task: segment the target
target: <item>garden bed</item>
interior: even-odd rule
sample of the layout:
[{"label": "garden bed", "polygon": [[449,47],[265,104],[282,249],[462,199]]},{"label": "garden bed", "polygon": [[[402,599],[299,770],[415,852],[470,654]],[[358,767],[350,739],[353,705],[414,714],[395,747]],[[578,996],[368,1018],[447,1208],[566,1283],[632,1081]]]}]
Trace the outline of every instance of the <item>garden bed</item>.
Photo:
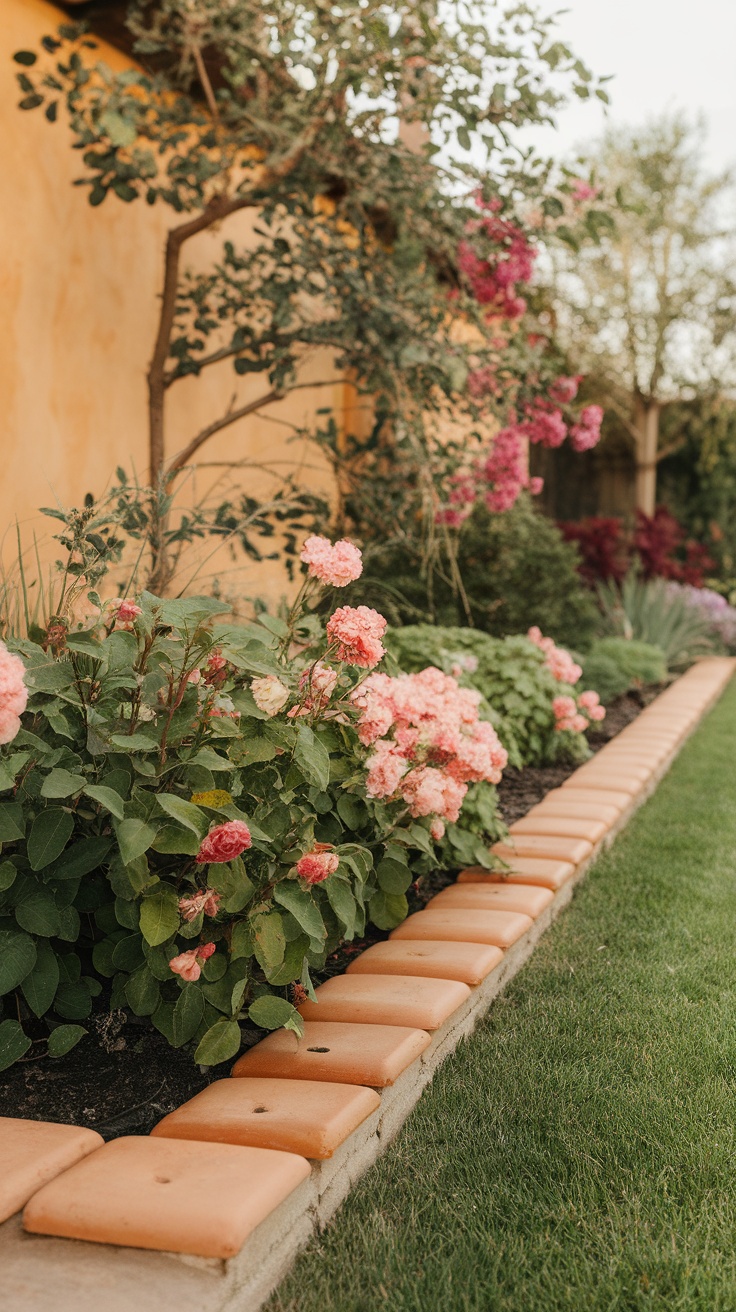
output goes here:
[{"label": "garden bed", "polygon": [[[149,1021],[121,1011],[109,1013],[101,997],[89,1022],[90,1037],[60,1061],[45,1056],[24,1058],[0,1077],[0,1114],[30,1119],[87,1125],[108,1140],[123,1135],[148,1133],[156,1122],[228,1070],[217,1066],[200,1071],[188,1050],[174,1049]],[[497,792],[505,822],[513,823],[574,772],[573,764],[507,770]],[[608,709],[606,720],[588,740],[595,753],[637,716],[657,696],[658,688],[622,695]],[[315,982],[343,972],[347,963],[368,945],[386,938],[388,934],[371,926],[364,937],[341,947],[328,961],[323,971],[315,976]],[[455,877],[454,872],[442,870],[426,876],[410,895],[410,910],[418,910]],[[262,1038],[262,1030],[243,1026],[245,1047]]]}]

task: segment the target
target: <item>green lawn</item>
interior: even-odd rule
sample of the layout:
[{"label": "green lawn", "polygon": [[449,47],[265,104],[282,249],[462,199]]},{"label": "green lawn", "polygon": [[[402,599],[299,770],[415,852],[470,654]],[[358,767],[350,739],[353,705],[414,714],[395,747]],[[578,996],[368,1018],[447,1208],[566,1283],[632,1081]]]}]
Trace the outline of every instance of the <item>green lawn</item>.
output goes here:
[{"label": "green lawn", "polygon": [[323,1236],[307,1250],[270,1304],[268,1312],[628,1312],[632,1310],[734,1312],[736,1300],[736,683],[687,746],[665,781],[579,890],[572,904],[473,1036],[446,1062],[393,1146],[357,1188]]}]

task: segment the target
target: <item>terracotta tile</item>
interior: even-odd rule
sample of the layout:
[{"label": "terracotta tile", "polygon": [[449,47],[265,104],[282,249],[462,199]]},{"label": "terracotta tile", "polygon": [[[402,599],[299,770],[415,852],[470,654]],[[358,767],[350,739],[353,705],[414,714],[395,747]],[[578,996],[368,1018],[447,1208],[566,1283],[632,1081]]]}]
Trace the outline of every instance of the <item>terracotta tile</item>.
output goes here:
[{"label": "terracotta tile", "polygon": [[491,945],[445,941],[406,941],[390,940],[375,944],[353,959],[347,969],[347,975],[364,973],[460,980],[471,986],[477,986],[503,959],[503,950]]},{"label": "terracotta tile", "polygon": [[306,1021],[332,1021],[405,1026],[432,1031],[439,1028],[471,995],[467,985],[457,981],[419,977],[390,978],[383,975],[336,975],[316,989],[317,1002],[307,1000],[297,1008]]},{"label": "terracotta tile", "polygon": [[292,1031],[280,1030],[269,1035],[240,1057],[232,1071],[233,1076],[296,1078],[366,1085],[377,1089],[391,1085],[402,1071],[421,1055],[431,1041],[429,1033],[420,1029],[389,1025],[321,1022],[305,1022],[303,1038],[298,1039]]},{"label": "terracotta tile", "polygon": [[554,801],[562,801],[566,803],[579,802],[615,806],[619,815],[630,808],[632,801],[631,793],[611,788],[605,790],[597,787],[592,788],[587,786],[577,785],[573,782],[574,776],[559,788],[550,791],[545,798],[545,804]]},{"label": "terracotta tile", "polygon": [[50,1122],[0,1117],[0,1223],[23,1207],[31,1196],[50,1180],[102,1145],[104,1141],[100,1135],[89,1129]]},{"label": "terracotta tile", "polygon": [[492,845],[491,852],[503,862],[512,863],[516,857],[525,857],[554,858],[578,865],[589,856],[593,847],[592,843],[584,839],[537,835],[515,835],[507,841]]},{"label": "terracotta tile", "polygon": [[649,781],[654,771],[652,766],[641,763],[638,757],[612,754],[611,758],[604,758],[602,753],[600,757],[588,763],[576,770],[576,778],[582,781],[588,778],[603,777],[618,774],[632,781],[638,781],[643,784]]},{"label": "terracotta tile", "polygon": [[464,910],[447,908],[440,910],[426,910],[411,915],[391,933],[391,939],[423,939],[483,943],[487,943],[503,948],[509,947],[530,928],[533,922],[530,917],[517,912]]},{"label": "terracotta tile", "polygon": [[155,1137],[228,1143],[292,1152],[311,1159],[328,1159],[351,1133],[380,1106],[380,1096],[375,1090],[354,1085],[301,1080],[264,1078],[229,1078],[214,1082],[157,1124],[150,1133]]},{"label": "terracotta tile", "polygon": [[457,879],[458,884],[470,883],[479,884],[528,885],[543,886],[555,892],[575,874],[575,866],[569,862],[535,858],[515,858],[511,869],[503,872],[490,872],[482,867],[471,867],[460,872]]},{"label": "terracotta tile", "polygon": [[90,1241],[220,1258],[236,1255],[250,1233],[310,1174],[310,1165],[303,1157],[258,1148],[147,1137],[124,1137],[106,1144],[50,1183],[32,1198],[24,1212],[24,1226],[28,1231]]},{"label": "terracotta tile", "polygon": [[534,919],[547,907],[554,897],[552,890],[540,886],[536,887],[513,884],[502,884],[496,883],[483,885],[462,883],[453,885],[444,889],[428,902],[426,909],[439,909],[443,907],[473,908],[491,910],[517,911]]},{"label": "terracotta tile", "polygon": [[563,794],[558,798],[546,799],[528,813],[528,817],[547,815],[554,817],[578,818],[601,821],[610,827],[617,823],[621,812],[618,807],[602,803],[581,802],[574,800],[565,800]]},{"label": "terracotta tile", "polygon": [[610,770],[601,768],[594,773],[581,774],[578,770],[562,784],[562,788],[580,788],[604,790],[608,792],[616,792],[625,794],[630,798],[636,796],[641,790],[644,785],[642,780],[632,779],[629,775],[614,771],[613,766]]},{"label": "terracotta tile", "polygon": [[604,837],[610,826],[603,821],[574,817],[557,817],[543,813],[533,813],[524,817],[510,826],[509,832],[517,846],[518,835],[540,835],[581,838],[594,844]]}]

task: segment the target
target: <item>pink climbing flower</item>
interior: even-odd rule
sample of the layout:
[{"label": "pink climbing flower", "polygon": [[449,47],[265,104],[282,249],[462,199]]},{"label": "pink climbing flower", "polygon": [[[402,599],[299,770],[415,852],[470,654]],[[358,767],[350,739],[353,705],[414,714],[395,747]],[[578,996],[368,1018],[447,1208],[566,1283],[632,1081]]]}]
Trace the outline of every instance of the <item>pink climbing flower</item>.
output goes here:
[{"label": "pink climbing flower", "polygon": [[325,844],[316,844],[311,851],[300,858],[295,867],[297,874],[308,883],[313,885],[322,882],[337,871],[339,864],[339,856],[331,850],[324,850],[329,846]]},{"label": "pink climbing flower", "polygon": [[0,641],[0,745],[8,744],[15,738],[21,727],[20,716],[26,708],[28,697],[28,691],[24,682],[25,666],[20,657],[9,651],[4,642]]},{"label": "pink climbing flower", "polygon": [[340,540],[333,545],[325,536],[312,535],[304,541],[300,559],[308,566],[308,575],[332,587],[343,587],[358,579],[362,572],[362,556],[360,550],[347,539]]},{"label": "pink climbing flower", "polygon": [[202,842],[195,860],[200,864],[211,863],[224,863],[232,861],[244,851],[251,847],[252,841],[250,830],[243,821],[233,820],[221,824],[212,829]]},{"label": "pink climbing flower", "polygon": [[346,606],[336,610],[327,622],[326,630],[329,643],[336,646],[337,659],[346,663],[367,669],[375,667],[386,653],[381,641],[387,626],[385,618],[371,608],[362,605],[355,608]]},{"label": "pink climbing flower", "polygon": [[216,950],[216,943],[210,942],[184,952],[171,959],[168,964],[171,971],[179,976],[186,982],[195,982],[200,978],[202,965]]},{"label": "pink climbing flower", "polygon": [[549,388],[549,394],[552,399],[557,402],[563,404],[569,403],[574,400],[577,394],[583,375],[577,375],[573,376],[561,376],[552,383]]},{"label": "pink climbing flower", "polygon": [[221,895],[212,889],[207,888],[202,892],[180,899],[178,905],[180,913],[185,921],[192,922],[202,911],[206,915],[214,917],[218,913]]},{"label": "pink climbing flower", "polygon": [[603,411],[599,405],[589,405],[583,409],[578,422],[571,427],[570,434],[570,441],[575,451],[580,452],[594,448],[600,440]]}]

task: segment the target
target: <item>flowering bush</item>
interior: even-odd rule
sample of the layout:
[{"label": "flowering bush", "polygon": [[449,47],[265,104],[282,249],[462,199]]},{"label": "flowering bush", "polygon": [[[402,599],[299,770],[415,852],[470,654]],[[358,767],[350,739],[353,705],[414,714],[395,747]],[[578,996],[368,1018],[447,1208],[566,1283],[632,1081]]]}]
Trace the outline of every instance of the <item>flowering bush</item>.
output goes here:
[{"label": "flowering bush", "polygon": [[581,553],[580,574],[590,584],[609,581],[620,583],[632,566],[640,571],[645,579],[661,578],[680,582],[698,588],[702,587],[706,572],[715,565],[706,548],[685,536],[685,531],[676,518],[663,506],[659,506],[651,517],[638,510],[633,534],[626,534],[621,520],[608,517],[591,517],[578,522],[562,522],[559,526],[567,541],[577,543]]},{"label": "flowering bush", "polygon": [[[310,969],[319,968],[340,940],[363,933],[367,919],[388,930],[407,914],[406,891],[414,878],[435,864],[444,824],[457,831],[460,807],[471,780],[498,779],[506,758],[490,725],[478,721],[478,699],[436,670],[408,682],[366,672],[381,659],[385,620],[370,608],[341,606],[328,622],[326,635],[311,608],[326,584],[343,587],[356,572],[358,552],[311,539],[304,548],[307,571],[299,599],[285,619],[264,614],[249,627],[218,623],[220,604],[205,597],[166,602],[149,594],[104,606],[83,630],[57,616],[39,641],[17,639],[14,653],[0,648],[0,701],[7,742],[0,752],[0,996],[6,1009],[0,1024],[0,1063],[7,1066],[37,1040],[59,1055],[81,1037],[96,996],[147,1017],[176,1047],[191,1041],[200,1064],[223,1062],[238,1052],[242,1017],[264,1028],[301,1027],[289,990],[293,983],[310,992]],[[480,834],[477,806],[461,845],[464,860],[488,862],[489,815]],[[384,750],[401,760],[394,787],[377,786],[376,757]]]},{"label": "flowering bush", "polygon": [[673,582],[668,585],[668,593],[674,597],[682,597],[688,605],[708,623],[716,640],[729,653],[736,652],[736,608],[729,604],[726,598],[711,588],[694,586],[687,584]]}]

